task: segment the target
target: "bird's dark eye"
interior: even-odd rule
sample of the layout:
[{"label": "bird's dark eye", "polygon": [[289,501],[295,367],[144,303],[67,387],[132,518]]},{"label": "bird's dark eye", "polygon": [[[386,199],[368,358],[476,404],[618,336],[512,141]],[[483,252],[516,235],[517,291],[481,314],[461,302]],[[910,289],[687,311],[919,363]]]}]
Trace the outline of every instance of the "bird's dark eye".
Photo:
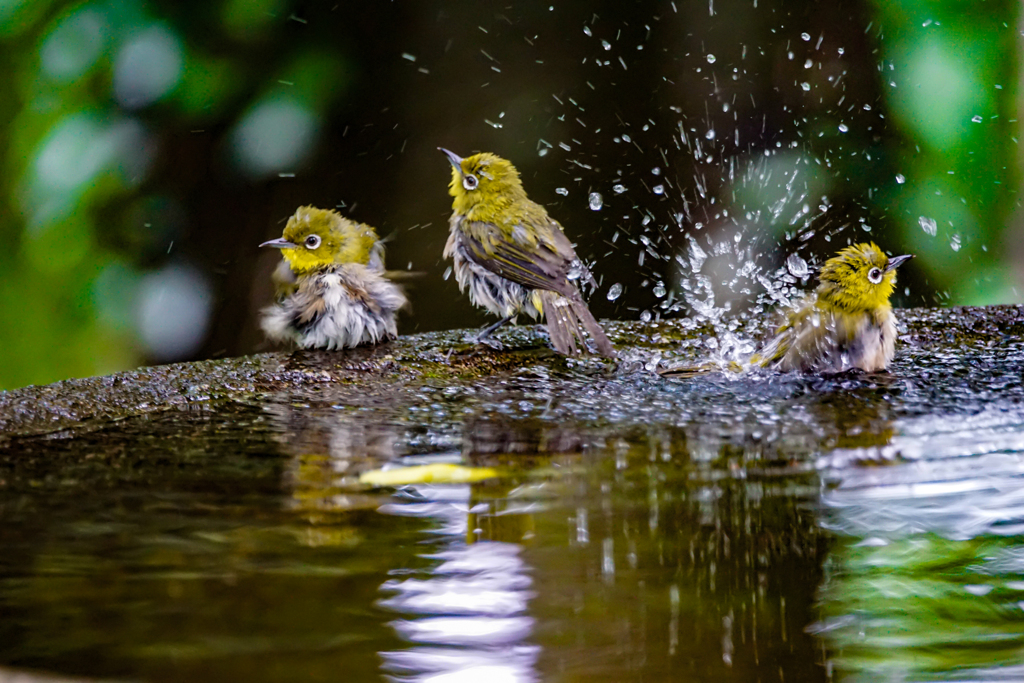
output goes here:
[{"label": "bird's dark eye", "polygon": [[313,250],[317,249],[321,243],[321,238],[317,235],[309,235],[306,239],[304,243],[307,248]]},{"label": "bird's dark eye", "polygon": [[879,268],[875,267],[868,272],[868,278],[870,282],[874,284],[878,284],[882,281],[883,273]]},{"label": "bird's dark eye", "polygon": [[475,175],[467,174],[463,179],[463,184],[466,189],[471,191],[476,189],[478,186],[478,179]]}]

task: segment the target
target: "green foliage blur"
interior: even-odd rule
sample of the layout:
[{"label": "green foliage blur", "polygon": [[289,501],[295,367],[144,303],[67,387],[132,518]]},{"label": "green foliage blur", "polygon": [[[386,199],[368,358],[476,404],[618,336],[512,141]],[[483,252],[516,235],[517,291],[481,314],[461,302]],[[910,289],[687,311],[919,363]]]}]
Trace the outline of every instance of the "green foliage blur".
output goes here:
[{"label": "green foliage blur", "polygon": [[436,0],[348,3],[283,0],[0,0],[2,143],[0,290],[0,389],[122,370],[136,365],[266,350],[257,326],[276,256],[255,249],[302,203],[336,208],[389,234],[389,267],[429,273],[409,287],[414,309],[401,326],[404,333],[484,323],[446,277],[440,255],[448,227],[447,165],[435,148],[494,151],[516,162],[532,197],[549,207],[602,279],[592,306],[600,317],[635,318],[643,314],[690,315],[707,304],[740,310],[791,252],[819,264],[849,240],[876,239],[890,254],[909,250],[919,256],[906,274],[902,305],[971,304],[1021,301],[1020,150],[1016,108],[1019,74],[1019,4],[912,0],[827,3],[737,0],[617,3],[573,1],[503,7]]},{"label": "green foliage blur", "polygon": [[966,540],[950,540],[931,533],[886,542],[843,539],[825,562],[825,578],[818,594],[823,620],[809,630],[821,636],[833,654],[831,663],[850,681],[901,680],[984,680],[987,673],[1019,664],[1024,631],[1016,614],[1021,609],[1022,587],[1013,559],[1020,550],[1014,539],[990,535]]}]

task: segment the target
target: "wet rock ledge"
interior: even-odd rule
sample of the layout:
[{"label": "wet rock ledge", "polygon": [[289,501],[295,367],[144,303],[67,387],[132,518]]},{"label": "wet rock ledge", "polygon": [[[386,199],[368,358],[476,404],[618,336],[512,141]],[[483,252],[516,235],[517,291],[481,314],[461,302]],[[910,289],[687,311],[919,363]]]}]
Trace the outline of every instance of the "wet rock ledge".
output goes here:
[{"label": "wet rock ledge", "polygon": [[[470,343],[471,329],[403,336],[390,344],[341,352],[307,351],[268,353],[246,357],[149,367],[107,376],[67,380],[44,386],[32,386],[0,393],[0,444],[14,437],[47,434],[66,436],[66,430],[80,430],[145,413],[202,404],[218,400],[246,400],[283,391],[298,392],[328,383],[359,384],[368,387],[429,380],[471,381],[541,363],[568,369],[585,365],[590,372],[638,372],[658,355],[667,359],[697,359],[704,337],[715,333],[709,325],[695,325],[687,319],[655,322],[605,322],[606,330],[622,356],[618,364],[591,358],[581,361],[562,358],[549,350],[533,326],[514,327],[498,336],[506,348],[496,350]],[[1024,341],[1024,306],[971,307],[905,309],[899,312],[905,331],[897,353],[934,353],[949,352],[966,342],[989,344]]]}]

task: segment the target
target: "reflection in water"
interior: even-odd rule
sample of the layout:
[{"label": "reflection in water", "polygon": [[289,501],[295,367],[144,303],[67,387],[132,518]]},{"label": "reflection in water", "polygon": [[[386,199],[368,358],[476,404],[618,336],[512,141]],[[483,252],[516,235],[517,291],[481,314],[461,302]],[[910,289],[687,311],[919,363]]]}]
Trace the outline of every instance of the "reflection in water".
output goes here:
[{"label": "reflection in water", "polygon": [[825,565],[826,577],[820,591],[821,620],[809,629],[823,639],[832,652],[830,664],[842,680],[937,680],[1005,681],[1024,679],[1024,549],[1020,539],[1024,528],[1024,421],[1019,411],[1001,405],[958,419],[921,418],[903,423],[887,449],[904,461],[885,467],[850,467],[855,450],[837,452],[825,460],[829,486],[823,495],[824,524],[842,536]]},{"label": "reflection in water", "polygon": [[[301,384],[322,374],[297,369],[295,388],[247,404],[219,403],[114,422],[77,437],[13,440],[0,449],[0,665],[148,681],[381,680],[451,681],[818,681],[832,680],[1024,680],[1024,414],[1023,350],[1010,352],[1000,336],[948,354],[956,335],[906,349],[891,378],[706,377],[668,381],[646,373],[605,375],[560,359],[531,368],[460,379]],[[494,473],[472,485],[422,485],[372,489],[360,482],[366,471],[443,463]]]},{"label": "reflection in water", "polygon": [[[495,483],[490,485],[418,485],[401,487],[392,501],[378,508],[382,514],[428,521],[419,558],[426,561],[414,568],[391,568],[391,577],[379,587],[383,596],[376,605],[399,618],[389,620],[393,631],[411,647],[380,651],[384,671],[397,681],[506,681],[525,682],[540,680],[535,671],[539,648],[529,641],[535,621],[528,611],[534,585],[520,545],[533,537],[533,516],[538,503],[520,497],[531,489]],[[510,454],[521,456],[560,448],[575,450],[579,441],[530,429],[513,429],[493,421],[468,420],[462,450],[421,455],[398,452],[411,441],[396,427],[341,409],[323,410],[281,403],[270,409],[282,431],[281,444],[293,454],[285,477],[292,494],[291,506],[306,513],[312,523],[307,537],[313,545],[346,542],[331,522],[332,514],[368,504],[378,507],[377,499],[353,491],[353,475],[381,466],[396,467],[462,462],[479,453],[501,458]]]},{"label": "reflection in water", "polygon": [[[408,649],[383,652],[384,669],[402,681],[508,681],[523,682],[539,680],[534,670],[539,648],[529,642],[535,621],[528,613],[528,601],[534,596],[529,568],[522,557],[522,546],[516,543],[515,530],[530,526],[521,519],[528,515],[523,510],[494,512],[494,502],[472,501],[470,486],[408,487],[404,500],[382,507],[382,513],[417,516],[433,520],[437,525],[423,555],[434,563],[427,569],[410,573],[399,572],[380,587],[387,596],[377,604],[403,616],[391,623],[400,638],[414,645]],[[499,530],[496,537],[511,537],[508,542],[497,541],[484,530]],[[476,526],[466,522],[501,519],[498,523]]]}]

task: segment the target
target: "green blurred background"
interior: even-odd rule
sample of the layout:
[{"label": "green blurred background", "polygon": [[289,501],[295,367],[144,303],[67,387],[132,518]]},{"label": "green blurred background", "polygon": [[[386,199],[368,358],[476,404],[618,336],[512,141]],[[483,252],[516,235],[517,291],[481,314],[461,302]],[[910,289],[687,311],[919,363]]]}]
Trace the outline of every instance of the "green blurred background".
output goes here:
[{"label": "green blurred background", "polygon": [[813,285],[813,266],[850,241],[873,239],[891,253],[910,251],[919,256],[901,275],[900,306],[1021,302],[1020,152],[1017,116],[1020,8],[1013,2],[857,2],[557,0],[553,3],[478,3],[426,0],[363,3],[272,0],[96,0],[92,1],[0,0],[0,44],[3,176],[0,180],[0,389],[115,371],[143,364],[248,353],[268,349],[258,329],[258,310],[271,300],[269,277],[278,255],[257,250],[302,203],[335,208],[389,236],[389,268],[425,271],[409,288],[413,309],[399,325],[406,332],[481,325],[487,319],[460,296],[441,258],[449,213],[448,164],[435,148],[495,151],[517,163],[531,197],[548,206],[601,278],[591,303],[598,316],[631,319],[660,315],[757,315],[788,286]]}]

